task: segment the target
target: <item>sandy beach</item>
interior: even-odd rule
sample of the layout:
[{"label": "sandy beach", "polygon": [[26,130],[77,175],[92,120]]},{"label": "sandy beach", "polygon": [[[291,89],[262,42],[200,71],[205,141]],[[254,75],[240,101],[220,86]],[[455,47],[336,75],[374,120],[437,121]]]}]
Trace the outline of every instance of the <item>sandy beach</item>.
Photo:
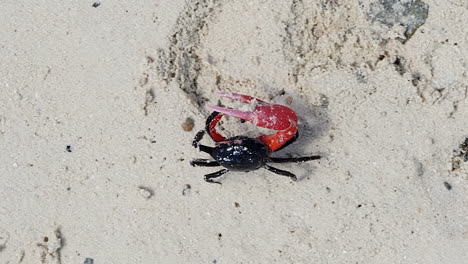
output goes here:
[{"label": "sandy beach", "polygon": [[[0,237],[0,264],[37,263],[55,264],[150,263],[468,263],[468,28],[468,2],[464,0],[443,1],[421,0],[299,0],[277,1],[266,0],[128,1],[45,1],[3,0],[0,6]],[[297,141],[272,155],[278,157],[321,155],[321,160],[274,165],[298,175],[297,182],[264,169],[247,172],[229,172],[218,179],[222,185],[204,182],[204,175],[220,169],[190,166],[189,160],[210,157],[191,146],[195,134],[204,128],[209,113],[206,104],[242,109],[242,104],[219,96],[219,91],[246,94],[274,104],[286,105],[297,113],[299,134]],[[245,134],[251,137],[273,132],[233,118],[224,118],[218,129],[227,137]],[[216,146],[207,135],[201,143]]]}]

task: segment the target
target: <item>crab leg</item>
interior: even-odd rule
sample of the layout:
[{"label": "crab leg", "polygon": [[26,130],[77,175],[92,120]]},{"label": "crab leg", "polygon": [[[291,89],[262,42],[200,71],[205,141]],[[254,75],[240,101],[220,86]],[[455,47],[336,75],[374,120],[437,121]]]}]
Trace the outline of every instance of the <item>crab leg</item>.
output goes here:
[{"label": "crab leg", "polygon": [[226,173],[230,170],[226,169],[223,169],[214,173],[206,174],[204,178],[206,182],[213,183],[221,184],[222,183],[212,180],[215,178],[217,178]]},{"label": "crab leg", "polygon": [[221,166],[217,161],[204,159],[197,159],[190,161],[190,164],[195,167],[195,166],[208,167],[212,167]]},{"label": "crab leg", "polygon": [[297,179],[297,176],[294,174],[288,171],[282,170],[279,169],[271,166],[266,165],[263,167],[268,170],[277,174],[289,177],[294,181],[298,180]]},{"label": "crab leg", "polygon": [[[254,111],[242,111],[233,109],[229,109],[217,106],[207,105],[206,107],[211,110],[219,113],[229,115],[246,120],[257,126],[280,131],[270,135],[263,135],[257,138],[270,147],[272,151],[277,150],[289,140],[295,136],[297,132],[297,117],[294,111],[288,107],[282,105],[270,104],[250,96],[233,93],[220,93],[221,96],[241,101],[247,103],[251,103],[254,99],[256,103]],[[210,126],[210,130],[214,130],[214,126]]]},{"label": "crab leg", "polygon": [[276,163],[284,163],[295,162],[295,163],[308,161],[320,159],[322,157],[318,155],[313,155],[315,156],[296,157],[281,158],[271,157],[269,158],[271,162]]}]

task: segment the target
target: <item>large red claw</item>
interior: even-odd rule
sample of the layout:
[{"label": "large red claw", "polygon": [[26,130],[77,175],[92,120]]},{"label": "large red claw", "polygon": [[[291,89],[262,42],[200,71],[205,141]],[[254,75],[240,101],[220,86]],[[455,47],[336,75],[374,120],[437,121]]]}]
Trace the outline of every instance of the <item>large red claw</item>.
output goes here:
[{"label": "large red claw", "polygon": [[[209,124],[209,130],[215,135],[219,135],[215,129],[216,124],[223,114],[229,115],[249,121],[257,126],[280,131],[270,135],[263,135],[257,138],[270,147],[273,152],[278,149],[295,136],[297,132],[297,117],[294,111],[288,107],[282,105],[270,104],[258,99],[245,95],[233,93],[220,93],[220,96],[226,97],[235,100],[239,100],[246,103],[250,103],[255,100],[255,109],[251,112],[225,108],[216,106],[206,105],[207,108],[213,111],[219,112],[221,116],[217,117],[215,121]],[[214,140],[221,137],[215,136]]]}]

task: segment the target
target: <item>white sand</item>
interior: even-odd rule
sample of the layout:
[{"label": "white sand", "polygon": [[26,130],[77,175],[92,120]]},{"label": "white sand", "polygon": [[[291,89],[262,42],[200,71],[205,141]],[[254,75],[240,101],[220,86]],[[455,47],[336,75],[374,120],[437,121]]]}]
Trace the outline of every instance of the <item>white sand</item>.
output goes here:
[{"label": "white sand", "polygon": [[[468,135],[468,12],[466,0],[426,1],[429,7],[429,18],[404,45],[398,38],[404,38],[402,26],[389,27],[369,20],[366,14],[370,1],[299,1],[104,1],[95,9],[92,1],[44,1],[4,0],[0,5],[0,263],[86,263],[132,263],[468,263],[468,164],[453,155]],[[192,136],[201,129],[208,114],[202,105],[218,103],[216,92],[221,90],[248,94],[272,102],[284,104],[292,98],[291,107],[299,114],[301,136],[298,142],[279,152],[275,156],[320,154],[325,157],[317,162],[277,165],[297,174],[301,180],[294,182],[264,170],[247,173],[227,173],[221,185],[204,183],[203,176],[217,168],[192,168],[189,159],[208,157],[191,147]],[[195,128],[188,133],[180,127],[186,118],[195,119]],[[238,123],[231,119],[223,125],[235,134]],[[239,107],[237,103],[222,98],[222,104]],[[458,162],[459,168],[452,170],[452,162]],[[207,137],[203,143],[214,145]]]}]

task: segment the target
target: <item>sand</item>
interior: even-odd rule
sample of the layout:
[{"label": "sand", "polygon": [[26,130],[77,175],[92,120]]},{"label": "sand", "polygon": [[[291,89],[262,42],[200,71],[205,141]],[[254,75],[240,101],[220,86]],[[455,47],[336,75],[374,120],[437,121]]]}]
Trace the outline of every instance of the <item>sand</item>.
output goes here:
[{"label": "sand", "polygon": [[[441,1],[323,1],[300,0],[278,1],[208,1],[42,1],[6,0],[1,3],[0,14],[0,263],[388,263],[468,263],[468,153],[468,75],[468,6],[465,0]],[[205,183],[202,176],[217,169],[191,167],[188,160],[209,157],[191,146],[195,133],[202,129],[209,113],[203,105],[221,103],[226,106],[241,107],[239,103],[217,97],[219,91],[248,94],[269,102],[288,105],[298,113],[300,136],[297,142],[274,154],[279,157],[319,154],[322,160],[298,164],[281,164],[276,167],[294,172],[300,179],[295,182],[262,169],[247,173],[229,173],[220,179],[222,185]],[[219,126],[225,135],[265,133],[231,118]],[[213,146],[213,142],[207,137],[201,142]]]}]

